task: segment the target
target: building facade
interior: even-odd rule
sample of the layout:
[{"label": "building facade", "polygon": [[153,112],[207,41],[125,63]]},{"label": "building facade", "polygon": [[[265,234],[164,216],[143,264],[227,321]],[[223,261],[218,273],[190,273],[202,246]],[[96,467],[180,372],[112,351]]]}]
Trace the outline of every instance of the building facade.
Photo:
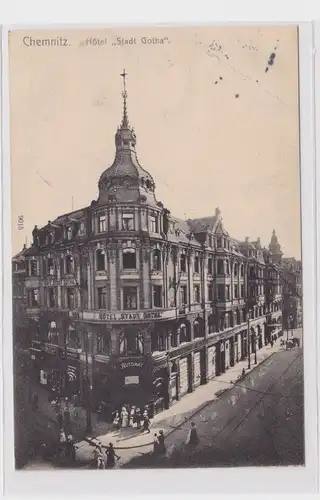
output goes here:
[{"label": "building facade", "polygon": [[282,258],[282,271],[283,273],[281,277],[283,294],[283,328],[287,330],[301,328],[302,326],[302,268],[301,261],[297,260],[294,258]]},{"label": "building facade", "polygon": [[273,244],[274,232],[268,249],[262,247],[259,239],[253,243],[247,238],[242,242],[231,237],[225,229],[219,208],[213,216],[185,221],[174,217],[164,205],[156,199],[154,178],[139,164],[136,152],[136,137],[127,117],[127,95],[124,89],[122,122],[115,135],[115,157],[111,166],[101,174],[98,184],[100,196],[87,207],[58,217],[41,228],[34,226],[32,246],[24,250],[25,284],[28,305],[25,314],[29,321],[27,337],[33,340],[30,350],[35,372],[43,385],[69,396],[78,390],[83,400],[90,399],[93,409],[103,400],[112,410],[122,404],[142,405],[150,403],[158,412],[224,371],[268,343],[273,335],[279,335],[282,330],[282,294],[279,270],[281,256]]}]

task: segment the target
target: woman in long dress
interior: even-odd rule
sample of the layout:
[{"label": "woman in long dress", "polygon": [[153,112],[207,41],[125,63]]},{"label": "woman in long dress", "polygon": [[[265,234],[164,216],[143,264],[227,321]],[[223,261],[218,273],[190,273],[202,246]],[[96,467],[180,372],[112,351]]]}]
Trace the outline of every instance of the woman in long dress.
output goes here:
[{"label": "woman in long dress", "polygon": [[121,457],[116,454],[112,443],[109,443],[109,445],[106,451],[107,459],[106,464],[106,468],[108,468],[109,469],[114,467],[115,465],[115,459],[116,457],[118,461],[120,458]]},{"label": "woman in long dress", "polygon": [[192,421],[191,426],[187,439],[186,444],[190,446],[192,448],[196,447],[199,444],[200,440],[197,431],[196,426],[194,422],[193,423]]}]

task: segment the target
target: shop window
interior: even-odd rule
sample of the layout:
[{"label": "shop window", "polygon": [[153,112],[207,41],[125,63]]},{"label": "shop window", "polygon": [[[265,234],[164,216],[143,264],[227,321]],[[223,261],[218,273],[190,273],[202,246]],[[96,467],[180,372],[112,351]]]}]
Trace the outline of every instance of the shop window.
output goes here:
[{"label": "shop window", "polygon": [[158,233],[159,231],[159,225],[158,216],[150,216],[150,231],[154,233]]},{"label": "shop window", "polygon": [[66,232],[67,240],[70,240],[68,241],[72,240],[73,234],[73,230],[71,226],[69,226],[66,228]]},{"label": "shop window", "polygon": [[104,311],[107,307],[107,299],[106,301],[107,295],[107,291],[105,287],[100,287],[97,289],[98,295],[98,309],[104,309]]},{"label": "shop window", "polygon": [[210,283],[210,285],[208,285],[208,301],[211,302],[213,301],[213,287]]},{"label": "shop window", "polygon": [[122,253],[123,259],[123,269],[136,269],[136,253],[135,249],[131,248],[127,248],[123,250],[123,255]]},{"label": "shop window", "polygon": [[75,293],[73,288],[67,288],[67,292],[66,296],[67,298],[67,308],[69,309],[73,309],[75,306]]},{"label": "shop window", "polygon": [[48,307],[53,308],[56,306],[55,296],[55,292],[54,288],[49,288],[47,289],[48,299]]},{"label": "shop window", "polygon": [[162,307],[162,286],[156,285],[154,285],[153,288],[153,306],[156,307]]},{"label": "shop window", "polygon": [[122,230],[126,231],[130,231],[134,230],[134,215],[131,213],[123,213],[122,216]]},{"label": "shop window", "polygon": [[72,274],[74,271],[74,259],[71,255],[67,255],[65,261],[65,266],[66,274]]},{"label": "shop window", "polygon": [[40,297],[39,290],[37,289],[33,289],[29,291],[29,303],[30,307],[38,307],[40,304]]},{"label": "shop window", "polygon": [[200,269],[199,261],[199,259],[200,261],[199,256],[195,256],[194,259],[194,271],[195,273],[199,273]]},{"label": "shop window", "polygon": [[153,270],[161,270],[161,253],[160,249],[154,249],[152,255],[152,264]]},{"label": "shop window", "polygon": [[106,268],[106,264],[105,251],[101,249],[98,249],[96,253],[97,261],[97,270],[100,271],[104,271]]},{"label": "shop window", "polygon": [[180,293],[181,305],[186,305],[188,301],[187,296],[187,286],[181,286],[180,289]]},{"label": "shop window", "polygon": [[109,354],[111,350],[111,337],[110,332],[105,332],[101,333],[97,333],[96,340],[97,349],[97,353],[103,354],[101,353]]},{"label": "shop window", "polygon": [[208,272],[209,274],[213,274],[213,260],[210,256],[208,259]]},{"label": "shop window", "polygon": [[37,261],[35,260],[31,260],[30,263],[30,275],[32,276],[36,276],[37,274]]},{"label": "shop window", "polygon": [[185,254],[181,254],[180,259],[180,271],[182,272],[186,272],[187,268],[186,263],[186,256]]},{"label": "shop window", "polygon": [[132,310],[137,309],[137,287],[123,287],[123,306],[125,310]]},{"label": "shop window", "polygon": [[200,287],[199,285],[195,285],[194,288],[194,302],[196,303],[200,303]]},{"label": "shop window", "polygon": [[106,216],[104,215],[100,215],[98,218],[98,232],[101,233],[106,231]]}]

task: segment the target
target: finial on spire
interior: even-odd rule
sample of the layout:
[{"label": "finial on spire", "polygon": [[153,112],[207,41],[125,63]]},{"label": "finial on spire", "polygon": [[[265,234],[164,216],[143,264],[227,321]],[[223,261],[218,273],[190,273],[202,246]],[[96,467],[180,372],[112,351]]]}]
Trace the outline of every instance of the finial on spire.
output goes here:
[{"label": "finial on spire", "polygon": [[122,126],[124,127],[128,127],[129,122],[128,124],[127,107],[127,99],[126,82],[126,78],[127,74],[125,70],[125,68],[120,76],[123,78],[123,89],[122,93],[123,101],[123,113]]}]

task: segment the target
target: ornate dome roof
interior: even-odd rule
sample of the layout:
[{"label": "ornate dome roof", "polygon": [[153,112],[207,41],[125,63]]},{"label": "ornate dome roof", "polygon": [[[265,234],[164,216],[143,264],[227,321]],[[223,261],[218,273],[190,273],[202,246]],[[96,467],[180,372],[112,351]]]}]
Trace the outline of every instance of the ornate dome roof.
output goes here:
[{"label": "ornate dome roof", "polygon": [[122,93],[123,101],[123,115],[122,122],[115,135],[116,154],[112,165],[101,174],[98,185],[99,187],[99,194],[98,203],[103,204],[109,202],[142,202],[156,204],[155,193],[155,184],[152,177],[139,163],[135,149],[136,145],[136,136],[134,130],[129,124],[127,109],[126,75],[125,70],[122,75],[124,82],[124,89]]}]

